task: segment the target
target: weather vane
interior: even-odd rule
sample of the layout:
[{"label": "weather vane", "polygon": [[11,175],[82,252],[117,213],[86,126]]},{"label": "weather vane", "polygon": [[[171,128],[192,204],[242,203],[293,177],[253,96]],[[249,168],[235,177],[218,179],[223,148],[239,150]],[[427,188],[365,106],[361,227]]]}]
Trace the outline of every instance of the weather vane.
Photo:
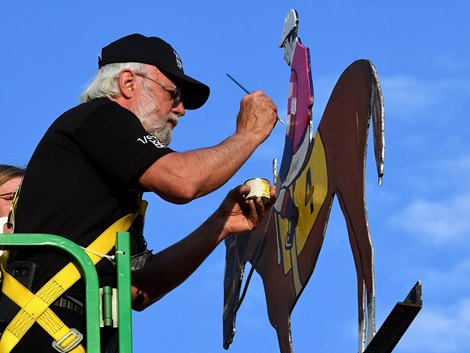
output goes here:
[{"label": "weather vane", "polygon": [[[336,195],[346,221],[348,234],[356,268],[358,291],[358,349],[360,353],[391,352],[422,307],[421,283],[418,281],[404,301],[397,304],[376,334],[375,316],[376,307],[373,247],[367,217],[365,198],[365,169],[369,124],[372,119],[376,166],[380,185],[384,171],[384,154],[385,144],[383,95],[375,68],[369,60],[356,60],[342,74],[333,90],[315,134],[312,134],[313,83],[311,78],[309,49],[303,45],[298,35],[298,13],[291,9],[285,20],[280,45],[284,50],[284,57],[291,70],[288,98],[288,126],[286,131],[285,144],[279,174],[275,170],[277,191],[277,198],[270,214],[257,229],[245,234],[240,234],[226,239],[226,263],[224,285],[224,311],[223,320],[224,346],[227,350],[234,337],[236,315],[247,289],[248,284],[254,269],[260,274],[264,285],[269,319],[277,334],[281,353],[293,353],[290,326],[290,314],[313,272],[322,246],[333,201]],[[244,267],[248,260],[252,265],[245,286],[240,296]],[[235,83],[248,92],[241,84],[228,75]]]}]

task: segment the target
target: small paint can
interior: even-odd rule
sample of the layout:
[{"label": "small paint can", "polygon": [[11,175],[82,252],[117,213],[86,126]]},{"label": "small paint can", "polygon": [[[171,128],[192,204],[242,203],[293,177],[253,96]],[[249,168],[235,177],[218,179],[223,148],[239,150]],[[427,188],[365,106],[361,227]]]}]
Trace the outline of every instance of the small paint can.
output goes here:
[{"label": "small paint can", "polygon": [[263,178],[255,178],[247,180],[244,184],[249,185],[251,189],[249,193],[246,197],[247,201],[249,199],[254,199],[258,197],[262,198],[263,201],[266,202],[270,200],[270,184],[268,180]]}]

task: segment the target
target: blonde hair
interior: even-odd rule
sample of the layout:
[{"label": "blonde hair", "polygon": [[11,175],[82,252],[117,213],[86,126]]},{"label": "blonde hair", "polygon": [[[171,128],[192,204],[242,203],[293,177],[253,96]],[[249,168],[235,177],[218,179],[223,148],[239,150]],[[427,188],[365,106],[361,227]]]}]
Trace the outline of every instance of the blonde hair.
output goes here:
[{"label": "blonde hair", "polygon": [[25,169],[9,165],[0,165],[0,185],[2,185],[12,179],[18,177],[23,177],[25,173]]}]

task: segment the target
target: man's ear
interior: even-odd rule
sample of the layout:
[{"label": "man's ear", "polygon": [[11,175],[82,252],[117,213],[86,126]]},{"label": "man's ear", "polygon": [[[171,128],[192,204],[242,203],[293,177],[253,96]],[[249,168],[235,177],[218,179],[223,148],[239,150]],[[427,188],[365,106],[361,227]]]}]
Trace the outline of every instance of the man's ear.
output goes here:
[{"label": "man's ear", "polygon": [[136,76],[132,71],[128,69],[124,69],[119,73],[118,80],[118,86],[122,97],[129,99],[133,97],[135,93]]}]

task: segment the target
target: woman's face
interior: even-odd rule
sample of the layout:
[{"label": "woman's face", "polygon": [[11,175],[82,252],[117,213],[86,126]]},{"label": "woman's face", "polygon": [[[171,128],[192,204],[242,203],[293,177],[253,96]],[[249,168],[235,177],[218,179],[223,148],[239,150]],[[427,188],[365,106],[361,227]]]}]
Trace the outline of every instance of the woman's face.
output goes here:
[{"label": "woman's face", "polygon": [[14,194],[18,187],[23,177],[15,177],[6,182],[0,186],[0,217],[7,217],[10,209]]}]

